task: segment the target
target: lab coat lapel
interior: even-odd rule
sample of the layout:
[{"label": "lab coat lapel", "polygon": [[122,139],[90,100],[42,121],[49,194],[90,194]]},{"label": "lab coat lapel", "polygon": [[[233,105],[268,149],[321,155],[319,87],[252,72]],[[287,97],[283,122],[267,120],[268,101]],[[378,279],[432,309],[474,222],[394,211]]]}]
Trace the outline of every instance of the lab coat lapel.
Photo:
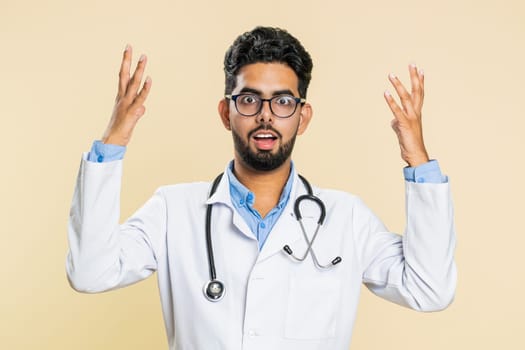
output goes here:
[{"label": "lab coat lapel", "polygon": [[292,245],[302,239],[302,235],[299,223],[296,219],[293,209],[294,207],[295,199],[304,192],[303,186],[297,175],[294,176],[294,181],[288,202],[280,217],[273,228],[260,252],[259,256],[257,260],[259,262],[264,260],[277,253],[287,254],[283,250],[284,245]]},{"label": "lab coat lapel", "polygon": [[[206,201],[206,204],[214,204],[214,211],[220,212],[223,210],[227,209],[223,207],[221,208],[218,204],[222,204],[228,207],[232,211],[233,219],[233,224],[235,225],[239,232],[251,239],[256,240],[255,236],[253,234],[247,224],[238,212],[233,206],[231,202],[230,189],[230,184],[227,174],[226,176],[226,169],[225,171],[215,193]],[[211,184],[210,187],[211,190]]]}]

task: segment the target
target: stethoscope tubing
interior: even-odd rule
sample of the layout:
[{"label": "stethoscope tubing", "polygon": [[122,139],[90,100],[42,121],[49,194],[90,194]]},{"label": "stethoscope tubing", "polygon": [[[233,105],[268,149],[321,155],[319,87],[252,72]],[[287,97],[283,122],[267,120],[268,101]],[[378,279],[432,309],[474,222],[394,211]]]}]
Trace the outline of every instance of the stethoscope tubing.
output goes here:
[{"label": "stethoscope tubing", "polygon": [[[295,255],[289,245],[284,245],[283,250],[292,258],[298,262],[303,262],[307,257],[309,253],[310,253],[316,266],[322,269],[330,268],[341,262],[342,258],[338,256],[329,263],[324,265],[319,262],[313,249],[313,244],[326,217],[326,209],[322,200],[316,196],[313,195],[311,187],[304,177],[300,176],[301,180],[305,183],[305,187],[307,188],[308,194],[302,195],[297,198],[294,204],[294,211],[296,218],[299,222],[303,236],[308,245],[304,255],[300,258]],[[318,219],[316,228],[311,240],[309,239],[303,224],[300,203],[306,200],[312,201],[316,203],[320,210],[319,219]]]},{"label": "stethoscope tubing", "polygon": [[[324,265],[320,264],[312,247],[315,240],[326,217],[326,209],[324,204],[321,199],[313,195],[312,187],[306,179],[302,176],[298,175],[307,190],[307,194],[299,196],[294,203],[294,213],[300,225],[303,236],[308,245],[305,254],[300,258],[296,257],[293,253],[292,249],[287,245],[282,248],[291,258],[298,262],[304,261],[310,252],[315,265],[322,269],[331,268],[343,260],[339,255],[328,264]],[[211,231],[212,204],[208,204],[206,209],[205,224],[206,245],[209,269],[210,279],[203,287],[203,292],[205,296],[209,301],[216,302],[223,298],[225,291],[225,287],[223,282],[217,279],[213,250]],[[320,213],[316,229],[310,241],[302,221],[302,217],[300,209],[300,205],[303,200],[307,200],[314,201],[320,209]],[[209,198],[214,194],[223,176],[223,172],[214,179],[209,195]]]},{"label": "stethoscope tubing", "polygon": [[[204,285],[203,290],[204,295],[209,301],[216,302],[222,299],[225,293],[225,288],[224,283],[216,278],[216,272],[211,234],[211,226],[212,204],[208,204],[206,211],[205,225],[206,245],[210,278],[210,280]],[[209,196],[211,196],[216,190],[224,173],[220,173],[215,179],[212,185]]]},{"label": "stethoscope tubing", "polygon": [[[206,238],[206,244],[209,267],[210,277],[211,281],[216,280],[216,272],[214,259],[212,242],[211,235],[211,225],[212,204],[207,205],[205,226]],[[210,196],[215,192],[218,186],[223,175],[221,172],[215,179],[212,185],[210,192]]]},{"label": "stethoscope tubing", "polygon": [[[314,259],[317,264],[317,259],[315,258],[315,254],[312,249],[313,243],[325,219],[326,211],[324,204],[319,198],[311,194],[307,194],[301,196],[297,198],[294,204],[294,210],[296,218],[299,222],[303,236],[308,245],[307,249],[304,254],[302,258],[297,258],[293,253],[289,255],[297,261],[301,262],[305,260],[309,252],[311,252]],[[300,205],[303,200],[307,200],[314,201],[319,207],[321,212],[320,213],[315,232],[311,240],[309,240],[305,229],[302,221],[302,217],[300,209]]]}]

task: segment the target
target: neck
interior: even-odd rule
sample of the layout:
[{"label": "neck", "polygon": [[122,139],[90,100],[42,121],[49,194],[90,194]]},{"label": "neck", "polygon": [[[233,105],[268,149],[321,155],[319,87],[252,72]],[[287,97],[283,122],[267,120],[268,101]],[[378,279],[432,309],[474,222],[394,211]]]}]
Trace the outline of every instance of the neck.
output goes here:
[{"label": "neck", "polygon": [[258,171],[247,166],[237,157],[235,157],[234,168],[234,173],[238,180],[252,192],[255,194],[255,200],[254,207],[260,214],[263,218],[273,207],[277,205],[283,189],[289,177],[291,169],[291,160],[289,159],[279,167],[270,171]]}]

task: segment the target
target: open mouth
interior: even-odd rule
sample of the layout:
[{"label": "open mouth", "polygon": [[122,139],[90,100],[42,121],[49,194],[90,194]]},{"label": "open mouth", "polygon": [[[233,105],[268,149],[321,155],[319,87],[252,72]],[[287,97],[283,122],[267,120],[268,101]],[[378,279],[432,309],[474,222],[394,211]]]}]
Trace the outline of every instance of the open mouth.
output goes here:
[{"label": "open mouth", "polygon": [[275,140],[278,138],[272,134],[268,133],[260,133],[256,135],[255,134],[254,139],[259,140]]},{"label": "open mouth", "polygon": [[271,133],[267,132],[257,132],[253,137],[256,147],[261,150],[271,150],[274,146],[278,138],[278,137]]}]

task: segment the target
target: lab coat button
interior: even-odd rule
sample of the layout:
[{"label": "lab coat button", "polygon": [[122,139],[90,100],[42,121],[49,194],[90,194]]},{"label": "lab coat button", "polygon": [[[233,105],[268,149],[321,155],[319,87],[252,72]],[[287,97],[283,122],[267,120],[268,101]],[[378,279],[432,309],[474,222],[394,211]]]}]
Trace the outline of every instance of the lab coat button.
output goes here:
[{"label": "lab coat button", "polygon": [[254,337],[258,335],[256,331],[252,329],[253,330],[249,330],[248,333],[249,336]]}]

